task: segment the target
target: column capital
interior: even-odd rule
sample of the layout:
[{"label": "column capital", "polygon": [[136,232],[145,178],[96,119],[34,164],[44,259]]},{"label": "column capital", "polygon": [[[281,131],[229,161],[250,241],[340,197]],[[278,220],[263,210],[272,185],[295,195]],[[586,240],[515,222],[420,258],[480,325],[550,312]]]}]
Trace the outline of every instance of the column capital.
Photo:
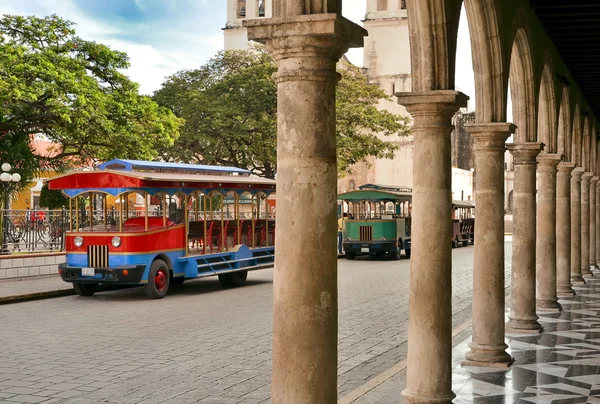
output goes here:
[{"label": "column capital", "polygon": [[582,167],[577,167],[573,169],[571,175],[573,179],[578,180],[580,181],[582,177],[585,172],[585,169]]},{"label": "column capital", "polygon": [[595,176],[591,178],[590,181],[591,184],[594,184],[600,180],[600,177],[596,176]]},{"label": "column capital", "polygon": [[279,67],[278,71],[274,76],[276,82],[291,81],[326,81],[334,78],[339,80],[339,75],[335,70],[335,65],[342,55],[351,47],[362,47],[364,43],[363,37],[368,35],[366,30],[349,20],[334,13],[327,14],[313,14],[261,19],[244,20],[243,25],[248,30],[248,39],[265,44],[267,49],[278,63]]},{"label": "column capital", "polygon": [[488,123],[474,123],[465,125],[465,129],[473,138],[473,151],[500,150],[503,152],[505,149],[505,141],[511,134],[515,132],[516,127],[514,124],[506,122],[492,122]]},{"label": "column capital", "polygon": [[558,172],[565,173],[569,174],[575,169],[576,165],[575,163],[562,161],[558,164],[557,168]]},{"label": "column capital", "polygon": [[513,143],[507,144],[506,146],[509,151],[513,156],[513,161],[515,165],[526,164],[536,164],[536,158],[542,150],[544,146],[543,143],[537,142],[526,142],[517,144]]},{"label": "column capital", "polygon": [[539,154],[536,159],[538,163],[538,171],[544,171],[548,169],[551,171],[556,171],[557,166],[561,163],[562,159],[562,154]]},{"label": "column capital", "polygon": [[415,92],[401,92],[396,94],[399,104],[404,106],[411,115],[415,118],[436,116],[440,115],[440,119],[446,121],[448,114],[454,115],[459,108],[466,106],[469,97],[463,93],[451,90],[435,90],[437,91]]},{"label": "column capital", "polygon": [[[594,173],[592,172],[584,172],[582,176],[582,181],[590,181],[593,176],[594,178]],[[586,168],[581,167],[584,169]]]}]

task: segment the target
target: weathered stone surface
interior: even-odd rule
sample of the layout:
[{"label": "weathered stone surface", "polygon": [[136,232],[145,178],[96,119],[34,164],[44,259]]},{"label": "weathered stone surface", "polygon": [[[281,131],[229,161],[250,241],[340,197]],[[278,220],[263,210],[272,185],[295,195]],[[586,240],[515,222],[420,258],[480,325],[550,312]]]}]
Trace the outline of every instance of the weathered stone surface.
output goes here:
[{"label": "weathered stone surface", "polygon": [[[307,9],[287,11],[284,18],[244,21],[250,38],[264,43],[279,65],[275,76],[278,91],[277,184],[277,251],[274,276],[273,339],[272,403],[335,403],[337,399],[337,342],[338,316],[336,234],[336,184],[337,178],[335,122],[335,86],[339,76],[336,70],[336,63],[349,46],[362,46],[362,38],[367,32],[355,24],[334,14],[301,15]],[[319,2],[313,1],[309,3],[285,2],[307,8]]]},{"label": "weathered stone surface", "polygon": [[575,163],[563,162],[558,164],[557,181],[556,212],[556,251],[557,273],[557,295],[558,297],[575,295],[571,284],[571,173],[575,167]]},{"label": "weathered stone surface", "polygon": [[596,258],[596,240],[597,236],[596,229],[596,223],[597,219],[596,215],[597,203],[597,199],[596,195],[597,185],[599,177],[592,177],[590,181],[590,225],[589,248],[589,264],[590,269],[597,269]]},{"label": "weathered stone surface", "polygon": [[581,237],[582,233],[581,228],[582,213],[581,196],[581,180],[584,173],[585,173],[585,169],[578,167],[571,172],[571,284],[581,284],[585,282],[582,276],[581,267]]},{"label": "weathered stone surface", "polygon": [[512,285],[510,311],[507,329],[513,332],[531,332],[538,333],[541,329],[536,312],[536,158],[543,148],[542,143],[522,143],[518,144],[508,144],[507,148],[513,156],[515,184],[513,192],[513,236],[514,246],[512,258]]},{"label": "weathered stone surface", "polygon": [[586,172],[582,175],[581,184],[581,260],[580,264],[582,276],[592,276],[592,273],[590,269],[589,257],[590,249],[590,182],[593,176],[593,172]]},{"label": "weathered stone surface", "polygon": [[504,318],[505,300],[503,284],[504,275],[503,186],[503,160],[506,140],[510,134],[514,132],[515,126],[509,123],[498,123],[480,124],[464,125],[473,138],[477,184],[475,192],[475,198],[477,205],[477,223],[475,227],[473,318],[473,341],[469,344],[470,349],[463,364],[483,366],[509,366],[513,359],[505,351],[507,347],[504,341]]},{"label": "weathered stone surface", "polygon": [[423,402],[424,397],[439,403],[450,403],[453,397],[451,370],[451,323],[452,319],[451,298],[451,220],[451,193],[450,136],[452,129],[452,117],[460,107],[465,106],[468,99],[464,94],[453,91],[433,91],[422,93],[398,93],[398,102],[406,107],[413,119],[414,150],[414,164],[413,168],[414,182],[413,189],[411,273],[410,288],[407,387],[402,393],[407,403]]},{"label": "weathered stone surface", "polygon": [[557,167],[562,159],[562,155],[556,154],[545,154],[537,157],[538,167],[538,186],[536,232],[536,284],[537,288],[536,299],[536,305],[539,310],[558,309],[562,306],[558,303],[557,292],[556,251],[556,183]]}]

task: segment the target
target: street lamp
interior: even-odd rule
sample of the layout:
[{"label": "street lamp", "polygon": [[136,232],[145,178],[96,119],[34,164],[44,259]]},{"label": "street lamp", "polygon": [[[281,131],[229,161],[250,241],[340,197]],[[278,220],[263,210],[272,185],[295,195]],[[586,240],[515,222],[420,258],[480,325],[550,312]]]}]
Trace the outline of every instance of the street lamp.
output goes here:
[{"label": "street lamp", "polygon": [[0,239],[2,247],[1,254],[9,254],[8,245],[8,212],[10,183],[18,183],[21,179],[21,175],[17,173],[11,174],[10,172],[12,168],[9,163],[3,163],[0,168],[2,172],[0,175],[0,184],[2,188],[4,199],[3,209],[1,212],[2,214],[0,222],[2,230],[0,233]]}]

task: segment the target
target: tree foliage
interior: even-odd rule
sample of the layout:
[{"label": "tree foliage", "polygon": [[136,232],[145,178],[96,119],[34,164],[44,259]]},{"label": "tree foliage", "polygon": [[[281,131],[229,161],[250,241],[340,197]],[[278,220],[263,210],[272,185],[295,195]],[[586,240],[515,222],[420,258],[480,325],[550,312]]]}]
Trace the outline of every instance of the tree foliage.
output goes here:
[{"label": "tree foliage", "polygon": [[[186,119],[177,142],[163,156],[170,159],[207,164],[227,164],[250,169],[257,174],[273,178],[276,170],[277,92],[272,76],[278,68],[271,57],[260,46],[248,51],[223,51],[199,69],[182,71],[170,77],[154,95],[153,99],[163,106],[170,108],[177,116]],[[338,168],[340,174],[348,172],[353,164],[363,161],[369,156],[392,158],[397,147],[393,143],[379,139],[374,133],[406,135],[409,131],[407,118],[377,109],[377,104],[388,96],[377,86],[369,84],[360,69],[348,65],[339,70],[343,78],[337,89],[337,116]]]},{"label": "tree foliage", "polygon": [[13,136],[25,138],[31,134],[44,134],[58,145],[49,156],[45,156],[41,164],[60,167],[119,157],[126,158],[152,159],[158,155],[158,151],[171,146],[178,133],[181,122],[168,109],[160,107],[148,97],[138,94],[138,85],[121,72],[129,66],[127,55],[100,44],[77,37],[72,23],[53,15],[45,18],[4,15],[0,20],[0,144]]},{"label": "tree foliage", "polygon": [[68,206],[68,198],[63,195],[61,191],[57,190],[50,190],[47,184],[43,184],[40,194],[40,207],[45,207],[49,209],[59,209],[64,208]]}]

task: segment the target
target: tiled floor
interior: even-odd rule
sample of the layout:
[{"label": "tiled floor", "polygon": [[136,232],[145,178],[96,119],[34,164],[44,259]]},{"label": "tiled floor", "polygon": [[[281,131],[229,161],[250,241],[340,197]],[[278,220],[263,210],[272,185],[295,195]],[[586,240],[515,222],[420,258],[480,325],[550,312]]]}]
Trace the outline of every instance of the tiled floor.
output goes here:
[{"label": "tiled floor", "polygon": [[563,308],[561,313],[544,314],[538,313],[544,330],[540,335],[522,334],[507,334],[509,353],[516,359],[514,364],[509,371],[491,368],[461,367],[460,362],[468,349],[470,338],[454,348],[453,390],[456,395],[454,403],[600,403],[600,274],[589,280],[587,284],[575,287],[577,295],[571,298],[559,300]]}]

